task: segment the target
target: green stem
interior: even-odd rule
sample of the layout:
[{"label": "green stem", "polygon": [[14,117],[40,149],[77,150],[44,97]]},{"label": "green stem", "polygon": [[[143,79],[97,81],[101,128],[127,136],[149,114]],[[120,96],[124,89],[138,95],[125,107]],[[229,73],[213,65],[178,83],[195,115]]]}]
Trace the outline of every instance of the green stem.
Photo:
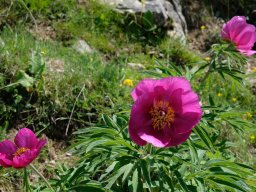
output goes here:
[{"label": "green stem", "polygon": [[209,65],[208,71],[206,72],[204,77],[203,78],[200,83],[201,83],[200,87],[202,88],[204,85],[206,80],[212,71],[214,61],[211,61]]},{"label": "green stem", "polygon": [[24,169],[23,186],[23,190],[26,192],[31,192],[32,191],[29,184],[28,175],[26,167]]},{"label": "green stem", "polygon": [[0,91],[2,89],[6,89],[5,88],[13,86],[19,84],[19,82],[15,82],[17,83],[13,83],[2,87],[0,87]]},{"label": "green stem", "polygon": [[51,186],[45,177],[31,164],[30,163],[30,167],[42,178],[48,187],[50,190],[51,188],[51,191],[55,192],[55,191]]},{"label": "green stem", "polygon": [[152,151],[152,144],[148,144],[147,149],[147,154],[151,155]]}]

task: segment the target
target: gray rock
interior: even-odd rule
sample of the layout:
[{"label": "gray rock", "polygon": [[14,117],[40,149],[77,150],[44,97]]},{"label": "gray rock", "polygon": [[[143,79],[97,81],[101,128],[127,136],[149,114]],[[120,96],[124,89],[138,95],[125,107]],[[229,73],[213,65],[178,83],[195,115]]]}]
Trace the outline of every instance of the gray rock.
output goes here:
[{"label": "gray rock", "polygon": [[172,24],[174,28],[174,30],[169,30],[168,33],[171,36],[173,36],[181,38],[182,41],[185,41],[186,37],[185,36],[187,33],[187,26],[185,18],[182,13],[182,8],[179,0],[171,0],[169,1],[165,1],[165,6],[168,17],[172,19]]},{"label": "gray rock", "polygon": [[74,49],[78,52],[82,54],[89,53],[93,53],[93,49],[83,40],[78,40],[73,46]]},{"label": "gray rock", "polygon": [[145,66],[141,64],[137,63],[127,63],[128,67],[130,67],[132,69],[141,70],[145,69]]},{"label": "gray rock", "polygon": [[172,36],[179,37],[183,40],[186,40],[185,36],[187,33],[187,25],[184,17],[182,13],[182,8],[180,2],[180,0],[101,0],[102,3],[107,4],[114,7],[116,10],[122,13],[132,13],[137,15],[141,15],[141,13],[145,13],[149,11],[152,12],[156,23],[157,27],[165,27],[169,28],[169,34]]}]

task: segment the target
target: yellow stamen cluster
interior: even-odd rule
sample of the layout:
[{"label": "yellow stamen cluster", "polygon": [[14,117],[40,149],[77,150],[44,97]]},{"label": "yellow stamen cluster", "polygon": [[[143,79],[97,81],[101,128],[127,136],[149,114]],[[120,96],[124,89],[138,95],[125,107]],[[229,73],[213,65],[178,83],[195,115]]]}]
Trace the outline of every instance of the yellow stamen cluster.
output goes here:
[{"label": "yellow stamen cluster", "polygon": [[20,149],[19,147],[13,155],[15,156],[19,156],[29,150],[28,148],[21,147]]},{"label": "yellow stamen cluster", "polygon": [[163,130],[166,125],[170,128],[173,121],[174,121],[175,117],[175,113],[171,106],[170,107],[169,102],[165,101],[160,101],[156,102],[149,112],[152,118],[152,126],[154,129],[155,130]]}]

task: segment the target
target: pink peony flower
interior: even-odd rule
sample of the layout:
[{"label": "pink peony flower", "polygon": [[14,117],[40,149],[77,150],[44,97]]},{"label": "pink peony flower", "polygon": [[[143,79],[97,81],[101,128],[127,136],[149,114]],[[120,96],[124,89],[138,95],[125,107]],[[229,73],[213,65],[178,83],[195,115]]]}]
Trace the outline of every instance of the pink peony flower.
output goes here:
[{"label": "pink peony flower", "polygon": [[171,77],[165,78],[159,80],[147,79],[142,80],[132,92],[132,96],[135,102],[132,107],[129,125],[129,133],[132,140],[139,145],[142,146],[149,143],[157,147],[166,147],[175,146],[185,142],[191,133],[193,127],[195,127],[199,122],[202,116],[202,111],[199,102],[197,94],[192,91],[189,81],[181,77]]},{"label": "pink peony flower", "polygon": [[32,162],[39,154],[42,148],[46,143],[46,140],[39,140],[34,133],[34,132],[27,128],[24,128],[20,129],[16,136],[14,140],[14,144],[12,141],[7,140],[0,142],[0,163],[3,167],[7,167],[22,168],[26,166]]},{"label": "pink peony flower", "polygon": [[249,56],[255,54],[256,52],[256,51],[252,50],[251,50],[253,46],[256,41],[256,30],[255,26],[250,24],[246,23],[246,18],[243,16],[234,16],[233,18],[223,25],[221,33],[222,38],[226,40],[229,40],[234,43],[238,51],[239,51],[245,55]]}]

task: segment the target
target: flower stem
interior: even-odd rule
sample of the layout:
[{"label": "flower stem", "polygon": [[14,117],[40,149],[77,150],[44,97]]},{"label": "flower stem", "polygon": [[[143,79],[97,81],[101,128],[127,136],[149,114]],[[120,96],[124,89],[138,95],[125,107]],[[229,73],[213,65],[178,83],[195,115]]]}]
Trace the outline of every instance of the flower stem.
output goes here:
[{"label": "flower stem", "polygon": [[147,154],[151,155],[152,151],[152,144],[148,144],[147,149]]},{"label": "flower stem", "polygon": [[29,184],[28,175],[26,167],[24,169],[23,186],[23,190],[26,192],[31,192],[32,191]]},{"label": "flower stem", "polygon": [[51,188],[51,191],[55,192],[55,191],[51,186],[45,177],[31,164],[30,163],[30,167],[42,178],[48,187],[50,190]]},{"label": "flower stem", "polygon": [[205,74],[205,75],[201,81],[200,84],[201,82],[201,87],[203,87],[205,83],[206,80],[212,71],[213,65],[212,67],[213,63],[211,62],[210,62],[208,70]]}]

